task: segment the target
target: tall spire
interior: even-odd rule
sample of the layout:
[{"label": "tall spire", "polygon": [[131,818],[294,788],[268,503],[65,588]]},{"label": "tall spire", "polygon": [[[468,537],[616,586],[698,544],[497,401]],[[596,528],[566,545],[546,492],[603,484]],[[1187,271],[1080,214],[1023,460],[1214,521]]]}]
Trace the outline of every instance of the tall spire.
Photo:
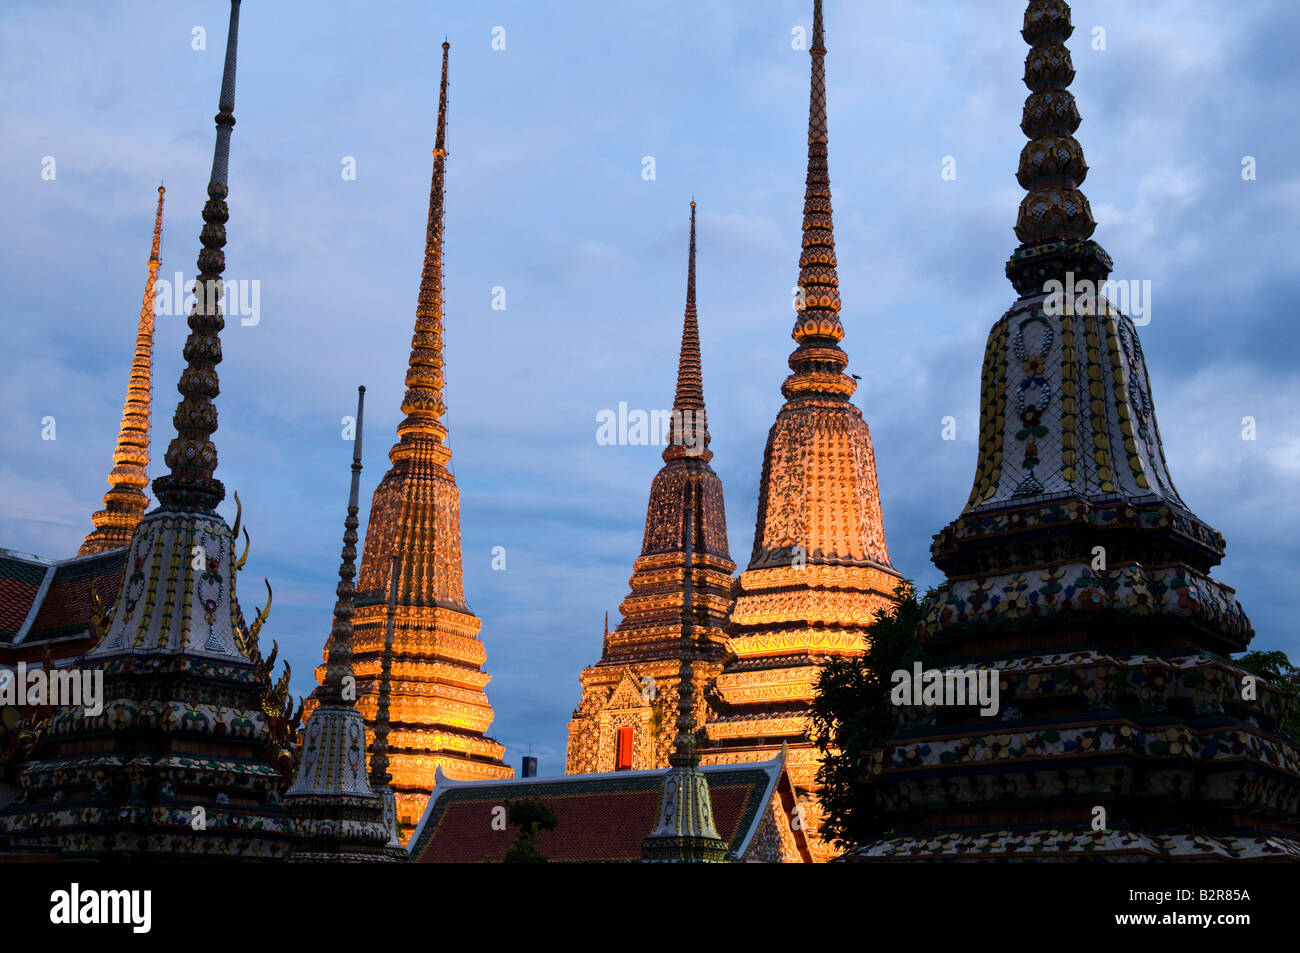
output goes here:
[{"label": "tall spire", "polygon": [[[871,434],[861,409],[850,400],[856,385],[846,370],[831,209],[824,63],[826,50],[821,1],[814,3],[805,205],[801,237],[798,315],[792,336],[799,344],[788,360],[794,373],[783,381],[784,402],[769,433],[761,472],[753,549],[748,567],[735,582],[726,632],[731,658],[713,686],[705,762],[722,763],[773,758],[784,740],[789,743],[791,777],[801,796],[815,791],[819,755],[805,733],[821,665],[829,659],[860,655],[867,645],[869,627],[879,612],[890,609],[900,576],[892,567],[886,543]],[[813,855],[824,860],[831,850],[816,835],[816,805],[809,820]]]},{"label": "tall spire", "polygon": [[418,822],[441,769],[445,776],[459,780],[509,777],[513,772],[503,763],[504,747],[485,734],[495,717],[484,689],[491,676],[482,669],[487,655],[479,635],[482,622],[469,609],[464,589],[459,490],[448,465],[452,454],[444,422],[443,296],[444,190],[446,165],[449,43],[444,42],[423,265],[397,441],[389,451],[391,465],[374,491],[357,584],[353,648],[357,677],[367,688],[360,704],[372,734],[381,728],[374,719],[386,641],[393,645],[388,655],[401,659],[391,680],[391,718],[402,729],[391,734],[391,787],[402,829],[409,833]]},{"label": "tall spire", "polygon": [[814,0],[814,7],[808,135],[808,153],[802,237],[796,305],[798,313],[792,336],[799,345],[788,360],[794,374],[784,382],[781,393],[789,399],[807,395],[848,400],[857,386],[844,372],[849,360],[839,345],[845,334],[839,317],[840,307],[828,162],[828,137],[824,61],[826,55],[821,0]]},{"label": "tall spire", "polygon": [[359,519],[359,483],[362,466],[363,415],[365,387],[359,386],[351,481],[343,541],[333,625],[329,642],[325,678],[313,693],[321,704],[339,704],[343,702],[342,689],[345,678],[352,676],[352,619],[354,607],[356,565]]},{"label": "tall spire", "polygon": [[305,862],[352,860],[392,860],[395,856],[385,848],[392,828],[386,800],[368,783],[364,719],[355,702],[352,662],[352,626],[358,533],[359,483],[361,468],[365,386],[359,387],[350,487],[332,629],[324,679],[311,695],[315,705],[304,729],[300,749],[300,761],[294,780],[285,794],[285,803],[298,814],[300,838],[293,859]]},{"label": "tall spire", "polygon": [[105,508],[91,515],[95,528],[85,539],[78,552],[79,557],[127,546],[135,527],[149,504],[144,489],[148,484],[149,443],[152,387],[152,362],[155,286],[160,263],[159,253],[165,188],[159,185],[151,253],[147,265],[148,271],[138,324],[135,350],[118,438],[113,457],[113,467],[108,476],[109,491],[104,498]]},{"label": "tall spire", "polygon": [[[600,660],[582,673],[583,697],[570,725],[566,770],[573,773],[612,771],[618,764],[616,747],[606,735],[613,730],[603,712],[629,695],[616,690],[629,676],[643,688],[651,683],[668,691],[676,681],[680,669],[682,608],[687,599],[684,583],[699,587],[690,597],[699,609],[699,649],[693,649],[695,675],[709,681],[721,671],[726,645],[725,625],[735,564],[729,556],[722,482],[712,469],[701,370],[701,353],[696,306],[696,203],[692,199],[685,309],[672,415],[663,465],[652,481],[646,513],[642,552],[635,562],[629,593],[620,605],[622,619],[612,633],[606,620]],[[658,719],[649,710],[651,699],[642,694],[645,720],[634,728],[632,767],[663,768],[674,751],[671,735],[648,727]],[[686,546],[693,547],[694,579],[685,578]],[[683,536],[690,512],[693,539]]]},{"label": "tall spire", "polygon": [[207,199],[203,209],[202,249],[197,260],[196,301],[188,320],[190,331],[184,350],[187,365],[176,386],[182,396],[173,419],[177,432],[164,456],[171,473],[154,481],[154,490],[162,506],[171,509],[212,511],[224,497],[224,486],[214,477],[218,454],[211,437],[217,428],[217,412],[213,401],[219,393],[217,366],[222,359],[219,335],[225,324],[220,307],[222,275],[225,267],[226,222],[230,219],[226,201],[230,138],[235,121],[234,112],[238,23],[240,0],[232,0],[219,109],[215,117],[216,141]]},{"label": "tall spire", "polygon": [[426,235],[426,247],[417,307],[417,316],[406,377],[406,390],[402,405],[405,417],[396,430],[401,441],[390,450],[390,459],[396,464],[400,458],[412,456],[414,444],[437,445],[432,454],[437,463],[445,465],[452,452],[442,444],[448,432],[440,419],[445,411],[443,343],[444,318],[443,303],[443,249],[447,100],[449,43],[444,40],[438,113]]},{"label": "tall spire", "polygon": [[668,445],[661,454],[666,461],[685,456],[699,457],[707,463],[713,455],[708,446],[710,440],[703,394],[700,347],[696,303],[695,265],[696,261],[696,202],[692,199],[688,259],[687,291],[676,389],[670,426]]},{"label": "tall spire", "polygon": [[726,859],[726,845],[719,836],[714,823],[708,782],[700,768],[700,756],[696,748],[695,689],[692,672],[696,654],[694,639],[694,612],[692,604],[694,509],[692,505],[687,507],[685,515],[685,581],[681,628],[681,657],[678,677],[677,732],[665,779],[657,826],[643,844],[643,855],[647,860],[677,862],[717,862]]}]

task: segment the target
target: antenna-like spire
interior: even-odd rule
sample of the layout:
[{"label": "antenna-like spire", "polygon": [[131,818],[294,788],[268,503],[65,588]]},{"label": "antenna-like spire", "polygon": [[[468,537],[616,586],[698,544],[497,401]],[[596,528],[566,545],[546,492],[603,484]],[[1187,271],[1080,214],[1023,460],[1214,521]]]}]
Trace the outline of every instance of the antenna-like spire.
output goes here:
[{"label": "antenna-like spire", "polygon": [[445,464],[452,453],[442,443],[448,432],[440,419],[445,411],[443,344],[444,315],[443,308],[443,248],[446,140],[446,126],[449,42],[444,41],[439,103],[426,234],[426,248],[417,307],[417,315],[406,377],[406,390],[402,405],[405,417],[397,428],[399,443],[390,450],[390,458],[394,463],[410,454],[417,443],[436,445],[433,458],[440,464]]},{"label": "antenna-like spire", "polygon": [[828,162],[828,140],[824,67],[825,48],[821,0],[814,0],[807,166],[802,244],[796,306],[799,313],[792,335],[799,345],[788,360],[794,374],[783,383],[782,392],[788,398],[813,395],[847,400],[857,387],[853,380],[843,372],[849,360],[839,345],[845,334],[839,317],[840,303],[834,240]]},{"label": "antenna-like spire", "polygon": [[712,457],[712,452],[708,448],[709,439],[702,383],[701,356],[696,305],[696,203],[692,198],[688,259],[687,289],[677,382],[668,442],[662,454],[665,461],[687,456],[698,457],[707,463]]},{"label": "antenna-like spire", "polygon": [[113,458],[113,467],[108,476],[109,491],[104,498],[105,508],[91,515],[95,528],[85,539],[78,552],[79,557],[128,546],[134,530],[149,503],[144,488],[148,485],[149,441],[151,409],[155,286],[160,263],[159,253],[165,188],[159,185],[151,253],[147,265],[148,271],[138,324],[135,349],[121,423]]},{"label": "antenna-like spire", "polygon": [[337,599],[335,606],[324,679],[313,694],[321,703],[338,704],[343,703],[342,688],[345,678],[352,675],[352,644],[357,546],[358,538],[359,484],[361,469],[365,386],[358,387],[358,396],[351,480],[339,574],[339,582],[336,589]]},{"label": "antenna-like spire", "polygon": [[226,203],[230,136],[235,122],[234,109],[239,0],[232,0],[219,110],[216,116],[216,141],[207,202],[203,209],[202,249],[197,259],[196,302],[188,319],[190,331],[184,350],[187,365],[176,386],[182,396],[173,419],[177,432],[164,456],[171,473],[154,481],[154,491],[163,507],[212,511],[224,497],[224,486],[214,477],[218,455],[211,436],[218,427],[217,414],[213,401],[219,392],[217,365],[221,362],[220,333],[225,323],[220,309],[221,279],[225,266],[226,223],[230,217]]},{"label": "antenna-like spire", "polygon": [[382,659],[380,684],[375,723],[370,768],[370,783],[376,790],[390,783],[388,748],[387,740],[389,732],[392,657],[400,560],[396,554],[392,560],[385,645]]}]

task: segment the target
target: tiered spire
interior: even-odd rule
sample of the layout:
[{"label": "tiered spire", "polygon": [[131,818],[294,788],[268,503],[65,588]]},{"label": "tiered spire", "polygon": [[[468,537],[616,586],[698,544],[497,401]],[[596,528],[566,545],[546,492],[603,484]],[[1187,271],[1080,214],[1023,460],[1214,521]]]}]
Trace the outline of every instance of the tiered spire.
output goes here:
[{"label": "tiered spire", "polygon": [[239,0],[232,0],[232,6],[219,107],[215,120],[217,129],[213,163],[207,192],[209,199],[203,208],[202,250],[197,258],[196,301],[187,322],[191,330],[183,350],[187,363],[176,386],[182,396],[173,418],[177,431],[164,457],[171,473],[154,481],[154,491],[163,506],[180,510],[213,511],[224,497],[224,486],[216,479],[217,453],[212,437],[217,428],[217,413],[213,401],[219,393],[217,366],[222,359],[219,335],[225,324],[220,307],[225,259],[226,230],[229,213],[226,203],[230,139],[235,122],[234,111]]},{"label": "tiered spire", "polygon": [[[1205,571],[1223,557],[1223,538],[1189,513],[1173,483],[1163,452],[1137,327],[1105,298],[1111,259],[1091,237],[1096,225],[1080,186],[1088,173],[1081,145],[1073,135],[1081,120],[1069,85],[1075,76],[1065,41],[1073,32],[1070,7],[1062,0],[1029,1],[1021,33],[1030,46],[1023,79],[1029,90],[1020,127],[1030,140],[1021,151],[1017,179],[1027,191],[1019,210],[1015,232],[1021,240],[1005,269],[1021,298],[990,332],[984,365],[979,457],[967,511],[1000,509],[1037,499],[1078,497],[1105,506],[1120,496],[1142,506],[1180,510],[1179,519],[1143,515],[1106,544],[1112,562],[1122,553],[1144,561],[1184,559]],[[933,552],[937,566],[954,575],[1041,562],[1043,549],[1033,538],[1016,547],[960,520],[938,536]],[[1083,558],[1099,542],[1095,517],[1075,506],[1068,520],[1056,519],[1053,546],[1062,558]]]},{"label": "tiered spire", "polygon": [[304,729],[298,772],[284,797],[287,804],[299,812],[301,841],[294,854],[296,860],[307,862],[339,860],[385,860],[394,858],[385,848],[390,832],[384,802],[367,780],[365,724],[356,704],[351,649],[358,533],[359,487],[361,468],[365,387],[359,387],[351,478],[332,628],[324,681],[312,692],[316,706]]},{"label": "tiered spire", "polygon": [[677,732],[662,795],[657,826],[643,844],[643,855],[647,860],[677,862],[718,862],[725,859],[727,847],[718,834],[714,823],[708,782],[700,768],[700,757],[696,749],[695,688],[692,672],[696,657],[692,596],[694,516],[692,507],[688,507],[685,516],[685,580],[681,627],[681,657],[678,675]]},{"label": "tiered spire", "polygon": [[828,159],[828,130],[824,66],[825,50],[821,0],[814,0],[808,139],[808,153],[797,306],[799,313],[792,335],[799,345],[788,361],[794,374],[784,382],[782,393],[789,399],[807,394],[848,400],[857,386],[844,372],[849,360],[839,345],[845,334],[839,315],[841,308],[834,241]]},{"label": "tiered spire", "polygon": [[[900,578],[891,565],[885,539],[871,435],[861,410],[849,399],[857,386],[845,372],[848,359],[844,353],[829,180],[825,74],[826,47],[821,1],[814,0],[807,167],[801,240],[798,311],[793,337],[799,344],[788,360],[793,373],[781,386],[786,399],[770,432],[764,454],[753,549],[749,566],[733,586],[727,645],[735,657],[713,684],[717,705],[707,725],[706,763],[769,760],[788,741],[791,776],[802,794],[813,791],[818,755],[804,733],[821,664],[828,659],[862,653],[868,627],[879,612],[890,607]],[[826,860],[827,850],[812,837],[814,856]],[[809,828],[816,831],[815,810]]]},{"label": "tiered spire", "polygon": [[[362,469],[363,420],[365,387],[359,386],[350,489],[343,541],[335,610],[324,680],[313,693],[322,704],[336,704],[342,702],[342,689],[345,679],[352,678],[352,619],[354,608],[356,564],[359,520],[359,482]],[[348,702],[348,708],[355,708],[354,703]]]},{"label": "tiered spire", "polygon": [[152,362],[155,286],[160,263],[159,253],[165,188],[159,185],[151,253],[147,265],[148,272],[139,318],[135,350],[118,438],[108,479],[110,489],[104,498],[105,508],[91,515],[95,528],[85,539],[78,552],[79,557],[128,546],[135,527],[149,505],[144,489],[148,484],[149,445],[152,385]]},{"label": "tiered spire", "polygon": [[[600,662],[582,672],[583,698],[571,722],[567,767],[570,774],[614,770],[617,760],[610,719],[600,713],[631,703],[639,710],[630,764],[637,768],[664,767],[672,750],[672,738],[651,728],[659,722],[654,704],[664,705],[677,679],[682,646],[680,627],[686,580],[685,553],[689,545],[695,553],[703,648],[693,651],[694,664],[710,679],[720,671],[725,650],[724,624],[730,604],[729,591],[735,566],[729,555],[722,484],[708,463],[712,458],[703,391],[696,293],[696,203],[692,200],[688,252],[687,287],[675,394],[667,444],[662,453],[664,463],[653,480],[648,501],[642,552],[634,564],[629,593],[620,606],[622,619],[613,633],[606,625]],[[693,538],[683,537],[689,514]]]},{"label": "tiered spire", "polygon": [[967,510],[935,536],[932,559],[948,578],[927,596],[917,635],[934,666],[992,687],[992,703],[900,706],[895,733],[875,750],[862,752],[861,802],[876,805],[890,834],[854,853],[871,860],[1259,860],[1300,858],[1300,752],[1280,728],[1289,705],[1272,685],[1258,684],[1227,657],[1248,647],[1253,632],[1234,591],[1208,575],[1223,553],[1223,539],[1188,510],[1168,479],[1138,328],[1094,284],[1109,271],[1110,260],[1089,237],[1095,224],[1078,186],[1087,171],[1073,133],[1080,119],[1066,87],[1074,75],[1064,43],[1072,29],[1064,0],[1030,0],[1021,34],[1031,46],[1024,77],[1030,89],[1021,129],[1032,139],[1022,152],[1019,179],[1028,191],[1016,228],[1022,242],[1006,269],[1020,296],[990,329],[983,366],[978,466]]},{"label": "tiered spire", "polygon": [[417,445],[430,454],[437,463],[446,464],[452,452],[442,445],[448,431],[440,419],[445,411],[443,343],[444,320],[443,297],[443,250],[447,100],[449,43],[444,40],[438,114],[433,154],[434,160],[426,232],[426,244],[417,309],[417,318],[410,352],[402,410],[406,416],[398,427],[399,443],[389,452],[392,463],[415,454]]},{"label": "tiered spire", "polygon": [[391,466],[374,492],[359,575],[354,624],[354,663],[358,678],[366,686],[359,703],[371,732],[377,731],[387,630],[392,626],[389,703],[394,727],[386,740],[398,815],[405,833],[413,829],[435,784],[439,767],[457,781],[508,778],[513,772],[503,764],[504,747],[486,735],[494,716],[484,689],[491,677],[482,668],[487,656],[478,635],[482,622],[470,611],[464,592],[458,486],[447,466],[452,455],[442,417],[444,412],[443,301],[444,197],[446,165],[449,43],[444,42],[424,256],[397,442],[389,452]]},{"label": "tiered spire", "polygon": [[687,292],[676,389],[667,445],[662,454],[665,462],[685,456],[696,456],[706,463],[712,459],[703,392],[701,358],[696,301],[696,203],[692,198],[688,260]]}]

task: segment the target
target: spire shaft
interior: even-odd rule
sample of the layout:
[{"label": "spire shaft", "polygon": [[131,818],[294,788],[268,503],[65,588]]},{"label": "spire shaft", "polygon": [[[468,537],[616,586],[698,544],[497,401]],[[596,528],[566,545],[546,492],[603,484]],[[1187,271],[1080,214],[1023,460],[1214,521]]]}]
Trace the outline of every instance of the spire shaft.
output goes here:
[{"label": "spire shaft", "polygon": [[365,387],[361,386],[358,391],[355,437],[349,497],[345,526],[331,637],[329,641],[325,678],[314,693],[321,703],[343,704],[342,687],[345,678],[353,674],[352,661],[352,620],[354,609],[356,565],[359,519],[359,483],[362,466],[361,462]]},{"label": "spire shaft", "polygon": [[443,343],[444,318],[443,301],[443,258],[447,99],[449,43],[444,42],[440,91],[427,224],[425,253],[402,410],[405,415],[397,430],[400,441],[389,454],[394,463],[411,455],[417,443],[432,444],[442,447],[435,459],[444,464],[450,457],[450,450],[441,446],[448,432],[440,419],[445,411]]},{"label": "spire shaft", "polygon": [[372,749],[370,779],[372,786],[377,789],[390,783],[388,747],[392,661],[400,556],[393,556],[389,591],[387,624],[381,668],[381,675]]},{"label": "spire shaft", "polygon": [[154,481],[154,491],[163,507],[212,511],[224,497],[224,486],[214,477],[218,455],[212,437],[218,425],[214,399],[219,393],[217,366],[221,360],[220,333],[224,326],[220,303],[225,265],[226,223],[230,218],[226,202],[230,136],[235,123],[234,110],[237,40],[240,0],[232,0],[219,110],[215,118],[216,141],[207,201],[203,209],[202,249],[197,260],[196,301],[188,320],[190,331],[184,350],[187,363],[176,386],[181,395],[173,420],[177,432],[164,456],[171,473]]},{"label": "spire shaft", "polygon": [[668,759],[674,767],[696,767],[700,760],[695,744],[693,664],[695,649],[693,628],[694,624],[693,597],[694,517],[695,497],[693,486],[687,498],[685,534],[684,587],[682,616],[681,661],[679,669],[677,731],[674,754]]},{"label": "spire shaft", "polygon": [[77,555],[87,555],[127,546],[137,523],[147,508],[149,501],[143,489],[148,485],[149,441],[151,409],[155,286],[160,263],[159,254],[165,188],[159,185],[154,229],[147,276],[138,324],[135,348],[121,423],[113,457],[113,467],[108,476],[109,491],[104,498],[105,508],[91,516],[95,528],[84,540]]},{"label": "spire shaft", "polygon": [[696,305],[696,203],[692,199],[688,257],[687,291],[676,388],[668,444],[662,455],[665,461],[687,456],[701,458],[706,462],[712,458],[712,452],[707,448],[710,438],[707,428],[707,417],[703,394],[701,354]]},{"label": "spire shaft", "polygon": [[810,51],[811,67],[806,185],[796,309],[798,313],[792,336],[799,346],[788,359],[793,374],[781,388],[787,399],[799,396],[816,396],[847,399],[857,386],[844,372],[849,360],[838,344],[845,335],[839,316],[841,306],[838,287],[828,163],[828,131],[824,66],[825,48],[821,0],[814,0],[813,41]]}]

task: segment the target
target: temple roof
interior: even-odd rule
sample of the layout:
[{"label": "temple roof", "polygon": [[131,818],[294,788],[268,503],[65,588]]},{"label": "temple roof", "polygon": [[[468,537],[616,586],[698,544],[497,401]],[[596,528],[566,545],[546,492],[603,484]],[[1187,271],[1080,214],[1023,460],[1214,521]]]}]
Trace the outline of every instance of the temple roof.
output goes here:
[{"label": "temple roof", "polygon": [[[457,782],[441,777],[410,844],[411,859],[416,862],[500,862],[518,834],[516,829],[493,830],[493,809],[512,799],[535,798],[550,806],[557,818],[556,829],[538,833],[538,850],[551,862],[640,862],[644,837],[655,827],[666,770],[646,770],[487,782]],[[731,856],[743,859],[754,840],[767,806],[777,797],[786,816],[794,809],[794,792],[780,758],[765,762],[700,767],[708,781],[715,825]],[[793,831],[799,852],[805,861],[810,861],[803,831]]]},{"label": "temple roof", "polygon": [[85,634],[90,626],[92,585],[105,604],[110,603],[119,589],[126,556],[125,548],[57,561],[0,549],[0,644],[18,645],[51,639]]}]

